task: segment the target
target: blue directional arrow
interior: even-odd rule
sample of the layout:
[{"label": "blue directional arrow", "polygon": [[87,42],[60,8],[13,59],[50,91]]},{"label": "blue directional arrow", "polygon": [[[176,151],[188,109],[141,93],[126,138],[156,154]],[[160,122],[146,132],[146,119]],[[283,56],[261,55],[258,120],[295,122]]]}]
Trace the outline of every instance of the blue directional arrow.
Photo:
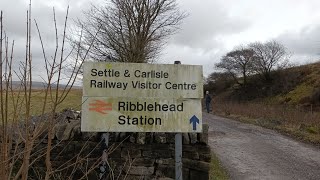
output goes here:
[{"label": "blue directional arrow", "polygon": [[196,126],[198,122],[199,125],[199,119],[194,115],[193,115],[190,120],[190,125],[192,122],[193,128],[193,130],[196,130],[197,126]]}]

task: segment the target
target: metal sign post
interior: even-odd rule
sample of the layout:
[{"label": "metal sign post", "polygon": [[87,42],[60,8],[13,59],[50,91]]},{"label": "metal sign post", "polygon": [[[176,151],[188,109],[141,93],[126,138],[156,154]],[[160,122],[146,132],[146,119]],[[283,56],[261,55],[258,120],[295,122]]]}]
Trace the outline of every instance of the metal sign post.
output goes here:
[{"label": "metal sign post", "polygon": [[[182,174],[182,135],[181,133],[177,133],[175,136],[175,179],[177,180],[181,180],[183,179]],[[181,64],[181,62],[179,61],[175,61],[174,64]]]},{"label": "metal sign post", "polygon": [[177,133],[175,136],[175,178],[176,180],[180,180],[184,179],[182,177],[182,135],[181,133]]}]

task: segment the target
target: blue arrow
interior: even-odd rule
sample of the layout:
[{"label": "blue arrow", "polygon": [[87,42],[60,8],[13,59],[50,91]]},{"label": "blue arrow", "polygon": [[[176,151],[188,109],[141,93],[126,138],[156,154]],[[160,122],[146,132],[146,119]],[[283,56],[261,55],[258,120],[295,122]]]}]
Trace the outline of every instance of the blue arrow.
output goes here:
[{"label": "blue arrow", "polygon": [[192,122],[193,128],[193,130],[197,130],[196,129],[197,125],[196,127],[197,123],[199,124],[199,119],[194,115],[193,115],[190,120],[190,125]]}]

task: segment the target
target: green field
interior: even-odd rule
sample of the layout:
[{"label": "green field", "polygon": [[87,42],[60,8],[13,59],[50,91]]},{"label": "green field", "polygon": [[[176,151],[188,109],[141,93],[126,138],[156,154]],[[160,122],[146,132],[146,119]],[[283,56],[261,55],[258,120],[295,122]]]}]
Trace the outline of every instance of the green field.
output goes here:
[{"label": "green field", "polygon": [[[46,103],[45,101],[45,92],[46,91],[37,89],[38,90],[32,90],[31,94],[30,113],[32,115],[40,115],[45,104],[46,104],[46,108],[45,112],[49,112],[52,111],[53,102],[55,101],[55,92],[53,92],[52,96],[48,94]],[[25,113],[26,111],[26,103],[23,91],[16,91],[12,92],[8,92],[8,100],[6,104],[5,100],[3,100],[4,108],[7,104],[8,108],[7,107],[9,115],[13,112],[14,112],[14,105],[12,104],[17,104],[16,106],[16,110],[20,115]],[[81,104],[82,90],[80,89],[72,89],[62,103],[58,104],[57,107],[56,112],[58,112],[62,110],[67,108],[71,108],[75,110],[80,110],[81,108]],[[62,94],[62,90],[61,90],[59,91],[58,92],[58,97]],[[4,92],[3,95],[3,99],[5,99],[6,94]]]},{"label": "green field", "polygon": [[[57,106],[57,112],[67,108],[71,108],[75,110],[81,110],[82,96],[82,90],[80,89],[74,89],[72,90],[71,90],[66,98],[62,103]],[[45,94],[44,91],[33,91],[32,94],[31,102],[32,106],[31,109],[32,114],[41,114],[41,111],[42,107],[43,107]],[[48,99],[49,100],[47,104],[47,111],[50,111],[53,103],[50,96]],[[58,92],[61,93],[61,91]]]}]

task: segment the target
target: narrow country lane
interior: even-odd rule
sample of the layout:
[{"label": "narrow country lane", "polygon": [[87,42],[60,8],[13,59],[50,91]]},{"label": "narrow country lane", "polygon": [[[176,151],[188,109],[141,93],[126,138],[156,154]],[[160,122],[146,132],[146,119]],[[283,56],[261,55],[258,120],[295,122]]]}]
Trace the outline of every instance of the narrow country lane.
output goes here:
[{"label": "narrow country lane", "polygon": [[274,131],[257,126],[239,122],[203,112],[203,122],[209,124],[209,143],[213,151],[216,153],[222,164],[227,170],[231,179],[259,179],[282,180],[290,180],[297,179],[302,180],[306,179],[315,180],[320,180],[320,149],[294,140],[288,137],[282,135]]}]

